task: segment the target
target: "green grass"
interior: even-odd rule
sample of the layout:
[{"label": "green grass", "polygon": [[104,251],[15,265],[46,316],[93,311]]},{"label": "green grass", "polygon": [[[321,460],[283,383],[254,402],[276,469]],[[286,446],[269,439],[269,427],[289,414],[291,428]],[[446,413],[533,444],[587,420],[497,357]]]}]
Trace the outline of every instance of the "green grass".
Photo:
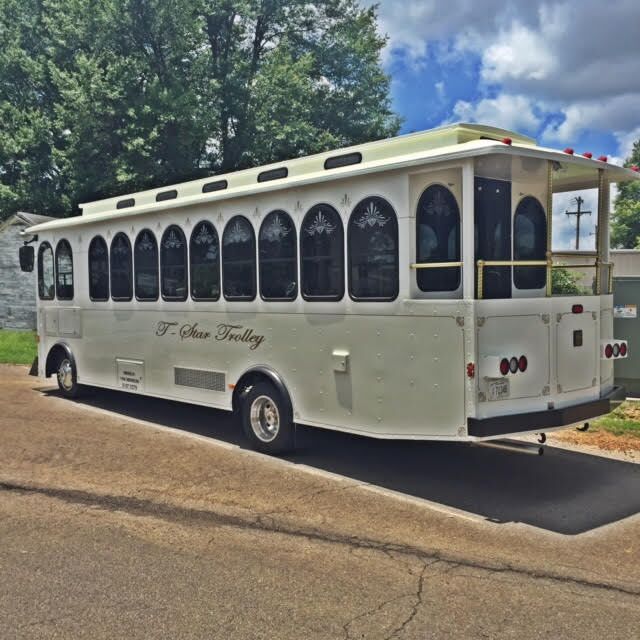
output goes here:
[{"label": "green grass", "polygon": [[0,363],[19,364],[31,365],[36,355],[37,350],[35,333],[31,331],[17,331],[2,329],[0,331]]},{"label": "green grass", "polygon": [[616,435],[627,435],[640,438],[640,403],[627,401],[623,403],[617,408],[609,414],[591,423],[596,430],[603,430]]}]

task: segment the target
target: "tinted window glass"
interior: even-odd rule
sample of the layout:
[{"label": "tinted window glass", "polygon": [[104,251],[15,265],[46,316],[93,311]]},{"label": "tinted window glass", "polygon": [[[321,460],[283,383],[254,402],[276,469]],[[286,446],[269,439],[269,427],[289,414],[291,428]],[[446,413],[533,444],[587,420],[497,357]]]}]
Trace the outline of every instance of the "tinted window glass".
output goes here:
[{"label": "tinted window glass", "polygon": [[40,299],[49,300],[54,298],[55,290],[54,261],[53,251],[51,245],[47,242],[43,242],[40,246],[38,253],[38,289]]},{"label": "tinted window glass", "polygon": [[120,232],[115,235],[111,243],[110,254],[111,294],[113,300],[120,301],[127,301],[132,299],[132,260],[131,245],[127,236],[124,233]]},{"label": "tinted window glass", "polygon": [[255,234],[249,221],[241,216],[236,216],[230,220],[224,230],[222,243],[223,292],[226,299],[231,300],[254,300],[256,293],[256,275]]},{"label": "tinted window glass", "polygon": [[187,300],[187,249],[185,235],[178,226],[172,225],[166,229],[162,237],[161,246],[161,261],[162,295],[164,299],[178,301]]},{"label": "tinted window glass", "polygon": [[191,235],[190,242],[190,267],[191,297],[196,300],[218,300],[220,292],[219,240],[216,230],[211,223],[204,221],[196,225]]},{"label": "tinted window glass", "polygon": [[74,296],[73,269],[73,263],[72,250],[70,244],[65,239],[58,242],[56,249],[56,294],[58,299],[63,300],[72,300]]},{"label": "tinted window glass", "polygon": [[91,240],[88,253],[89,279],[89,294],[91,299],[95,301],[104,301],[109,299],[109,268],[108,249],[105,241],[101,236],[96,236]]},{"label": "tinted window glass", "polygon": [[274,211],[266,216],[261,226],[259,236],[259,253],[260,287],[261,296],[266,300],[294,300],[297,296],[297,250],[296,233],[293,221],[288,214],[282,211]]},{"label": "tinted window glass", "polygon": [[348,235],[349,263],[349,293],[354,299],[369,300],[392,300],[398,295],[398,226],[395,212],[387,201],[378,197],[370,197],[360,202],[353,211],[349,220]]},{"label": "tinted window glass", "polygon": [[135,296],[139,300],[146,301],[158,300],[158,249],[156,240],[154,235],[149,229],[144,229],[137,236],[134,247]]},{"label": "tinted window glass", "polygon": [[344,294],[344,233],[342,221],[338,212],[328,205],[320,204],[310,209],[303,221],[301,228],[300,242],[301,260],[301,290],[303,297],[307,300],[340,300]]},{"label": "tinted window glass", "polygon": [[[450,190],[440,185],[432,185],[425,190],[418,203],[416,215],[416,263],[460,262],[460,218],[458,205]],[[459,288],[462,270],[458,267],[445,267],[443,268],[417,270],[417,284],[421,291],[453,291]]]},{"label": "tinted window glass", "polygon": [[[518,205],[514,219],[514,260],[546,260],[547,240],[546,217],[543,207],[537,199],[531,196],[526,196]],[[514,285],[520,289],[540,289],[546,285],[546,267],[514,267]]]}]

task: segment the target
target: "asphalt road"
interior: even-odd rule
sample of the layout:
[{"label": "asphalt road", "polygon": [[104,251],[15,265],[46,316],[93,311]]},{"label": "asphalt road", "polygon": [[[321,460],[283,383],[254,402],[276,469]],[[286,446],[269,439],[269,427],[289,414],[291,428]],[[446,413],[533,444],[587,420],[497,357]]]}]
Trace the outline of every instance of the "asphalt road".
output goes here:
[{"label": "asphalt road", "polygon": [[339,434],[301,429],[298,454],[282,462],[243,450],[234,424],[225,413],[98,390],[73,403],[63,399],[20,367],[0,368],[0,638],[368,638],[636,638],[640,632],[640,465],[550,448],[543,458],[452,445],[378,442]]}]

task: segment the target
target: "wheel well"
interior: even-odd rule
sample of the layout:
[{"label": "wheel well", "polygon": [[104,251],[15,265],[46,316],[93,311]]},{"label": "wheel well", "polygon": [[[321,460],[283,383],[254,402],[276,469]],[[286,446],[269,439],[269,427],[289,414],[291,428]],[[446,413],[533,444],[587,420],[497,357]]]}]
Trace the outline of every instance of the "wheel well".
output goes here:
[{"label": "wheel well", "polygon": [[65,357],[73,357],[67,346],[59,343],[53,346],[48,353],[45,368],[45,373],[46,377],[49,377],[56,372],[61,361]]},{"label": "wheel well", "polygon": [[273,385],[280,393],[284,402],[287,404],[293,417],[292,401],[289,393],[280,375],[274,371],[266,367],[261,367],[245,372],[239,379],[234,389],[232,397],[232,407],[234,414],[238,415],[242,394],[252,386],[259,382],[267,382]]}]

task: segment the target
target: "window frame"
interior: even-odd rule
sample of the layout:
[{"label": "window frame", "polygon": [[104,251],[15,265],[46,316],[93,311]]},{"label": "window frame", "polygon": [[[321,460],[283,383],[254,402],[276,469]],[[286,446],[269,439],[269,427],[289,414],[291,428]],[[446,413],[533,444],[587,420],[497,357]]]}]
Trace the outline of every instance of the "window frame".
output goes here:
[{"label": "window frame", "polygon": [[[296,226],[292,216],[282,209],[274,209],[268,213],[263,219],[259,227],[257,240],[258,270],[259,291],[261,299],[267,302],[291,302],[297,300],[299,289],[298,243]],[[273,215],[281,215],[289,220],[294,235],[293,242],[293,257],[286,259],[293,262],[295,282],[295,289],[292,295],[288,297],[268,297],[263,294],[263,260],[261,259],[262,241],[262,233],[267,220]],[[285,260],[285,257],[280,260]]]},{"label": "window frame", "polygon": [[[513,214],[512,243],[513,260],[546,260],[546,255],[549,248],[547,245],[548,239],[547,235],[548,215],[546,210],[541,201],[535,196],[531,194],[527,194],[518,201]],[[519,258],[516,251],[516,240],[518,236],[516,233],[516,226],[518,215],[523,215],[521,208],[526,201],[534,201],[538,208],[538,211],[542,213],[542,219],[544,223],[541,236],[543,240],[544,250],[540,258],[531,257],[523,258]],[[519,267],[515,266],[513,270],[513,287],[519,291],[539,291],[546,287],[546,267],[542,266],[538,267]],[[518,276],[521,277],[526,274],[539,274],[542,284],[537,287],[524,287],[518,286],[517,281]]]},{"label": "window frame", "polygon": [[[162,235],[159,245],[159,260],[160,266],[159,270],[160,278],[160,292],[163,300],[169,302],[183,302],[188,299],[189,291],[189,266],[188,245],[186,235],[181,227],[174,223],[167,226]],[[178,231],[181,237],[183,244],[183,259],[184,279],[185,291],[183,296],[173,296],[165,294],[165,289],[164,282],[165,278],[164,274],[165,266],[163,256],[163,250],[169,250],[164,247],[164,242],[167,235],[170,231],[174,229]]]},{"label": "window frame", "polygon": [[[415,238],[416,262],[420,263],[441,262],[460,262],[462,259],[462,221],[461,208],[454,192],[445,184],[441,182],[432,182],[425,187],[420,194],[416,205],[415,218]],[[435,188],[439,188],[445,190],[449,195],[455,204],[457,216],[457,238],[458,258],[451,260],[434,259],[430,260],[425,260],[420,257],[420,236],[419,231],[421,215],[420,217],[421,202],[429,190]],[[451,294],[459,291],[462,285],[462,267],[459,266],[455,267],[446,267],[423,270],[428,274],[434,275],[442,270],[450,271],[455,270],[457,273],[457,283],[455,288],[439,289],[423,288],[420,284],[420,270],[416,270],[416,276],[415,283],[419,291],[422,293],[434,295],[441,294]]]},{"label": "window frame", "polygon": [[[107,302],[110,298],[110,262],[109,247],[105,239],[102,235],[98,234],[93,236],[89,244],[87,255],[87,263],[88,285],[89,297],[92,302]],[[96,241],[101,242],[106,253],[107,273],[107,298],[97,298],[92,295],[92,288],[91,281],[92,277],[91,258],[91,251]]]},{"label": "window frame", "polygon": [[[220,300],[222,289],[222,280],[221,257],[222,252],[220,235],[214,223],[206,219],[200,219],[193,227],[189,240],[189,294],[192,300],[199,302],[215,302]],[[196,297],[193,293],[193,278],[192,274],[193,264],[193,255],[192,246],[196,229],[203,224],[209,224],[214,233],[216,238],[218,248],[216,261],[218,280],[218,295],[213,298]]]},{"label": "window frame", "polygon": [[[109,249],[109,265],[110,269],[109,273],[110,277],[110,290],[111,300],[118,302],[127,302],[132,300],[134,291],[133,280],[133,271],[134,267],[133,262],[133,252],[130,238],[124,231],[118,231],[112,238]],[[128,272],[130,295],[126,296],[113,296],[113,284],[114,280],[113,275],[113,250],[115,241],[121,235],[126,241],[130,258],[130,268]]]},{"label": "window frame", "polygon": [[[358,203],[354,206],[347,222],[347,285],[350,299],[356,302],[393,302],[398,298],[400,291],[399,249],[399,222],[395,207],[391,203],[386,197],[378,195],[369,195],[360,199]],[[394,294],[387,297],[362,297],[353,295],[352,260],[352,220],[354,219],[356,212],[365,201],[376,198],[386,203],[391,210],[393,218],[395,233],[395,259],[394,264],[396,276]]]},{"label": "window frame", "polygon": [[[258,265],[256,233],[254,228],[249,218],[241,214],[238,214],[231,217],[225,225],[221,238],[221,265],[222,295],[226,301],[235,302],[250,302],[256,299],[258,288],[258,282],[257,269]],[[251,297],[247,296],[228,296],[225,292],[226,277],[225,274],[225,257],[224,238],[227,231],[231,226],[232,222],[239,218],[245,220],[251,231],[251,236],[253,243],[253,267],[252,271],[253,279],[253,294]]]},{"label": "window frame", "polygon": [[[40,243],[38,250],[37,264],[38,296],[40,300],[50,301],[55,299],[56,293],[56,275],[55,254],[51,243],[47,241],[44,241]],[[44,287],[44,281],[43,277],[44,275],[42,255],[47,248],[51,253],[51,258],[53,277],[53,285],[52,283],[53,291],[50,296],[41,295]]]},{"label": "window frame", "polygon": [[[154,302],[159,299],[160,285],[160,255],[157,238],[153,232],[149,227],[145,227],[138,232],[134,241],[132,249],[133,281],[133,287],[135,299],[140,302]],[[141,238],[142,234],[147,232],[150,234],[155,245],[156,253],[156,270],[155,274],[156,278],[157,290],[155,297],[142,297],[138,295],[137,270],[136,247],[137,249],[138,242]]]},{"label": "window frame", "polygon": [[[55,256],[55,294],[57,300],[66,301],[73,301],[75,293],[74,278],[74,273],[73,250],[70,242],[66,238],[62,238],[56,243]],[[58,279],[60,274],[59,261],[61,248],[65,246],[68,248],[71,265],[71,285],[61,285]],[[71,295],[62,295],[60,291],[63,286],[66,287],[70,287],[71,291]]]}]

